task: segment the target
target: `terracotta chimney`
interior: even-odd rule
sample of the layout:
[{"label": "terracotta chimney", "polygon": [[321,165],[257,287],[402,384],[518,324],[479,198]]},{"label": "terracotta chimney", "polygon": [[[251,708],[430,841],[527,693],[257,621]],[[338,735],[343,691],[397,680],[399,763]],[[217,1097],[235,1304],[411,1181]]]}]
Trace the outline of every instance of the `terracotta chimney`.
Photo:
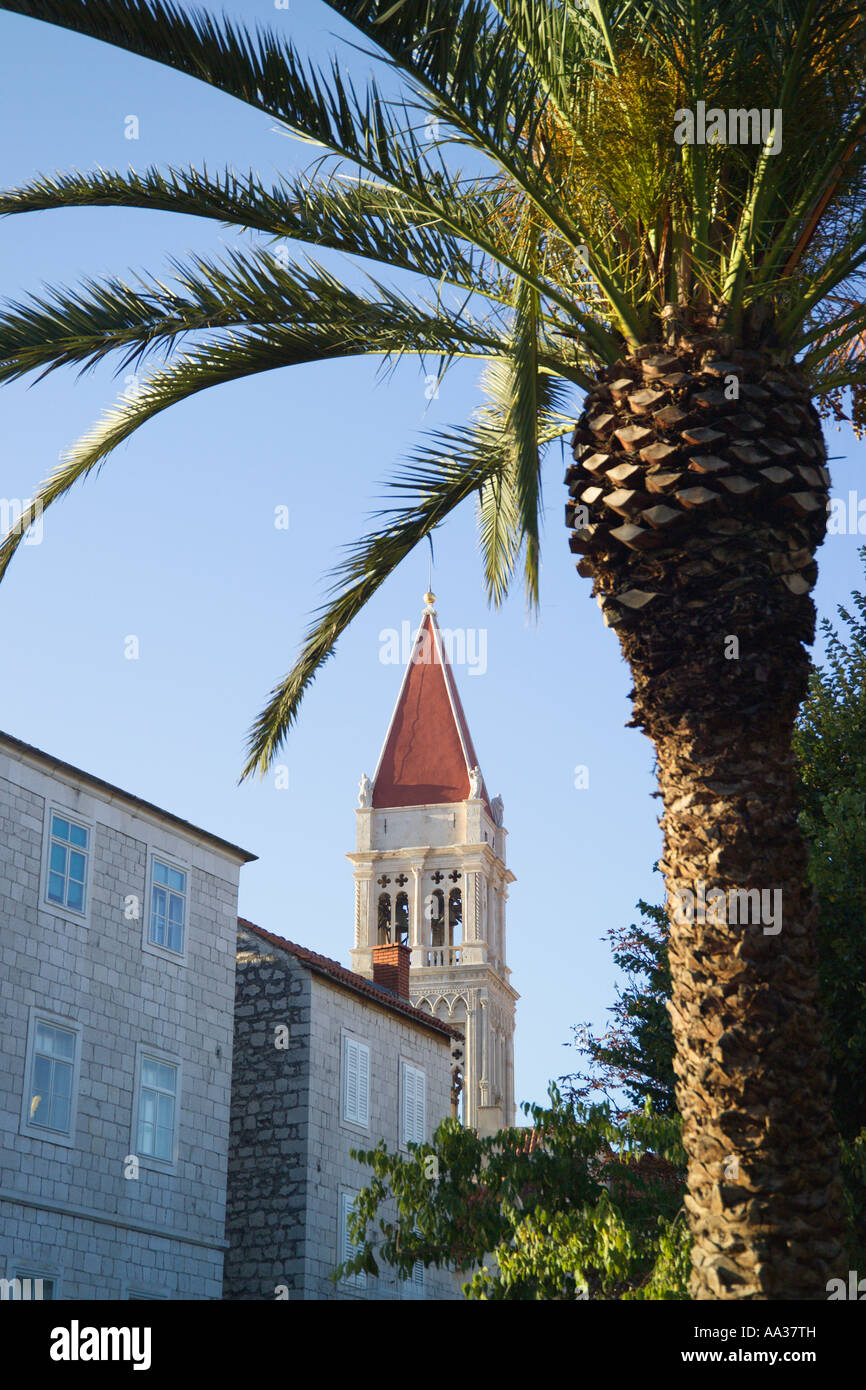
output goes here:
[{"label": "terracotta chimney", "polygon": [[411,952],[408,946],[401,944],[376,945],[373,949],[373,980],[379,985],[407,1001],[409,1000],[409,983]]}]

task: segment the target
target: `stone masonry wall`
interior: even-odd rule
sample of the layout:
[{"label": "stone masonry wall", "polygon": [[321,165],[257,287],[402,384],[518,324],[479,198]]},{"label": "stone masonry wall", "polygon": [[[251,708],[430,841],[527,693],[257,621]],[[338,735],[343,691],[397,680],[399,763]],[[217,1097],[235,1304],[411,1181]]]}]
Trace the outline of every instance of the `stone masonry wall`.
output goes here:
[{"label": "stone masonry wall", "polygon": [[266,1300],[284,1297],[294,1299],[302,1297],[304,1214],[307,1198],[307,1145],[309,1098],[310,975],[289,954],[270,949],[259,937],[243,928],[239,929],[235,1006],[235,1041],[226,1233],[230,1245],[226,1257],[224,1298]]},{"label": "stone masonry wall", "polygon": [[[450,1110],[450,1040],[309,970],[299,959],[241,926],[238,935],[235,1042],[228,1191],[225,1299],[316,1301],[458,1298],[459,1283],[448,1273],[427,1270],[423,1286],[400,1280],[386,1267],[379,1278],[368,1277],[364,1288],[334,1283],[329,1277],[340,1261],[340,1192],[356,1192],[371,1176],[350,1154],[351,1148],[370,1149],[382,1138],[393,1152],[400,1144],[400,1064],[404,1060],[424,1069],[427,1077],[427,1135]],[[370,1125],[364,1129],[342,1121],[341,1096],[342,1038],[347,1032],[370,1047]],[[287,1047],[276,1046],[282,1024]]]},{"label": "stone masonry wall", "polygon": [[[459,1285],[448,1272],[425,1270],[423,1288],[397,1278],[396,1272],[382,1264],[378,1278],[367,1275],[365,1288],[333,1284],[329,1276],[340,1260],[339,1191],[355,1192],[370,1181],[371,1171],[350,1156],[350,1149],[371,1150],[382,1139],[391,1153],[401,1148],[400,1103],[401,1062],[405,1061],[424,1070],[426,1077],[426,1139],[430,1138],[440,1120],[450,1115],[450,1039],[334,985],[318,975],[312,978],[312,1013],[309,1157],[310,1184],[304,1269],[305,1298],[320,1300],[364,1299],[377,1301],[456,1298]],[[342,1036],[347,1033],[370,1047],[370,1122],[366,1131],[342,1121],[341,1102]]]},{"label": "stone masonry wall", "polygon": [[[230,1091],[238,862],[204,844],[74,780],[13,757],[0,748],[0,990],[3,1000],[3,1028],[0,1034],[0,1276],[26,1264],[57,1277],[59,1298],[125,1298],[130,1288],[145,1288],[169,1298],[219,1298],[221,1285]],[[77,1119],[71,1147],[21,1131],[28,1027],[33,1007],[81,1027]],[[137,1051],[144,1046],[176,1056],[181,1066],[177,1165],[170,1171],[141,1161],[138,1179],[125,1178],[126,1157],[135,1151],[134,1092]],[[92,823],[88,913],[85,920],[44,903],[43,848],[48,809],[52,803]],[[165,959],[142,949],[149,850],[167,854],[189,867],[186,962]],[[130,898],[139,904],[137,918],[124,915]]]}]

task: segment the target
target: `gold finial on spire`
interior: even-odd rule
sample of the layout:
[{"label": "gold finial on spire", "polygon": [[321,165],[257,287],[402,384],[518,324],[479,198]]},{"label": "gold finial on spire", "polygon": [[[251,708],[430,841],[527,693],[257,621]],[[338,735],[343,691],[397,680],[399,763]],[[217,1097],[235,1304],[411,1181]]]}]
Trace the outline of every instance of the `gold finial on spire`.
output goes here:
[{"label": "gold finial on spire", "polygon": [[424,595],[425,605],[425,612],[430,613],[435,612],[436,595],[429,589]]}]

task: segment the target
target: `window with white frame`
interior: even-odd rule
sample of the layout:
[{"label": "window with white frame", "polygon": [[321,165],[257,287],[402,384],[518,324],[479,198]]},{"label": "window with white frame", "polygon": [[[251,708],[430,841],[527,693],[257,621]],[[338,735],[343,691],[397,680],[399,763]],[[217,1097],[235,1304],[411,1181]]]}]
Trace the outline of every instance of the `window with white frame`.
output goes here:
[{"label": "window with white frame", "polygon": [[30,1301],[54,1301],[56,1297],[56,1287],[57,1281],[55,1275],[41,1272],[32,1266],[20,1267],[16,1269],[14,1277],[19,1281],[21,1298]]},{"label": "window with white frame", "polygon": [[55,1135],[72,1136],[75,1078],[78,1031],[37,1017],[33,1021],[32,1047],[29,1068],[29,1089],[27,1104],[26,1125],[35,1130],[44,1130],[47,1138]]},{"label": "window with white frame", "polygon": [[87,874],[90,849],[90,828],[52,809],[49,816],[49,839],[45,896],[48,903],[84,915],[86,908]]},{"label": "window with white frame", "polygon": [[187,905],[187,873],[155,857],[152,862],[150,912],[148,939],[150,944],[180,955],[184,953]]},{"label": "window with white frame", "polygon": [[[353,1242],[349,1232],[349,1223],[354,1207],[355,1193],[340,1191],[340,1263],[346,1262],[356,1255],[360,1247]],[[362,1271],[353,1275],[344,1276],[341,1282],[346,1286],[361,1289],[365,1288],[367,1279],[366,1272]]]},{"label": "window with white frame", "polygon": [[342,1120],[364,1127],[369,1127],[369,1100],[370,1050],[368,1046],[351,1037],[343,1035],[343,1048]]},{"label": "window with white frame", "polygon": [[424,1142],[426,1137],[425,1113],[426,1105],[426,1076],[424,1071],[404,1061],[402,1067],[402,1142],[405,1146],[410,1143],[420,1144]]},{"label": "window with white frame", "polygon": [[143,1052],[140,1056],[140,1073],[138,1106],[137,1151],[139,1155],[167,1162],[174,1162],[177,1111],[178,1065]]}]

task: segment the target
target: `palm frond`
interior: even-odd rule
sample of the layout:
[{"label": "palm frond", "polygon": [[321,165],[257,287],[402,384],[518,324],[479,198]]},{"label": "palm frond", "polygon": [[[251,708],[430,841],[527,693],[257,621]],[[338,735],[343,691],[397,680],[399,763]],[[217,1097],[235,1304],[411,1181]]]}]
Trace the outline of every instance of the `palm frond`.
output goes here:
[{"label": "palm frond", "polygon": [[205,169],[169,167],[164,173],[152,165],[141,173],[99,169],[40,176],[21,187],[0,193],[0,216],[54,209],[97,206],[124,207],[163,211],[205,218],[275,237],[297,239],[396,267],[467,284],[481,278],[461,240],[442,231],[428,214],[419,214],[415,205],[383,185],[381,189],[357,179],[286,177],[267,188],[252,172],[242,176],[230,168],[215,177]]},{"label": "palm frond", "polygon": [[374,280],[380,298],[374,299],[351,290],[315,262],[288,266],[261,248],[231,251],[223,262],[195,256],[188,263],[173,263],[178,290],[151,279],[137,290],[114,278],[85,282],[84,291],[59,288],[23,304],[13,303],[0,317],[0,380],[12,380],[37,369],[44,374],[68,363],[90,366],[115,352],[123,353],[120,370],[194,332],[256,326],[260,331],[285,330],[307,349],[322,345],[328,353],[340,341],[346,354],[496,349],[502,340],[492,321],[473,321],[466,312],[441,302],[429,308]]},{"label": "palm frond", "polygon": [[411,499],[406,505],[389,508],[378,514],[386,519],[383,525],[349,546],[347,558],[334,573],[331,589],[334,598],[322,608],[307,634],[294,667],[274,689],[250,732],[243,778],[268,772],[297,716],[303,696],[323,664],[332,656],[340,636],[406,556],[441,524],[459,504],[484,487],[499,473],[503,464],[498,453],[476,453],[476,441],[471,430],[460,428],[435,434],[431,445],[421,448],[391,481],[390,487]]},{"label": "palm frond", "polygon": [[[480,491],[477,512],[478,543],[482,558],[484,582],[488,600],[499,607],[508,594],[519,554],[525,540],[518,473],[519,452],[514,430],[514,363],[512,358],[500,358],[490,363],[482,373],[481,388],[486,400],[475,412],[472,428],[474,438],[473,453],[463,455],[468,467],[483,457],[497,457],[500,464]],[[560,438],[573,428],[573,415],[560,413],[568,404],[569,382],[547,372],[540,372],[536,386],[539,411],[536,429],[538,451],[543,450],[552,440]]]},{"label": "palm frond", "polygon": [[155,372],[121,395],[117,403],[83,436],[37,490],[30,510],[22,514],[0,545],[0,577],[1,581],[32,520],[100,465],[122,443],[150,419],[175,404],[213,386],[277,368],[373,353],[398,357],[405,353],[436,356],[444,364],[459,356],[487,357],[507,346],[505,338],[474,339],[454,332],[455,322],[446,317],[425,316],[406,304],[402,316],[395,302],[380,305],[378,344],[373,324],[372,302],[354,298],[343,302],[343,314],[336,313],[334,304],[315,321],[252,327],[240,332],[224,333]]}]

